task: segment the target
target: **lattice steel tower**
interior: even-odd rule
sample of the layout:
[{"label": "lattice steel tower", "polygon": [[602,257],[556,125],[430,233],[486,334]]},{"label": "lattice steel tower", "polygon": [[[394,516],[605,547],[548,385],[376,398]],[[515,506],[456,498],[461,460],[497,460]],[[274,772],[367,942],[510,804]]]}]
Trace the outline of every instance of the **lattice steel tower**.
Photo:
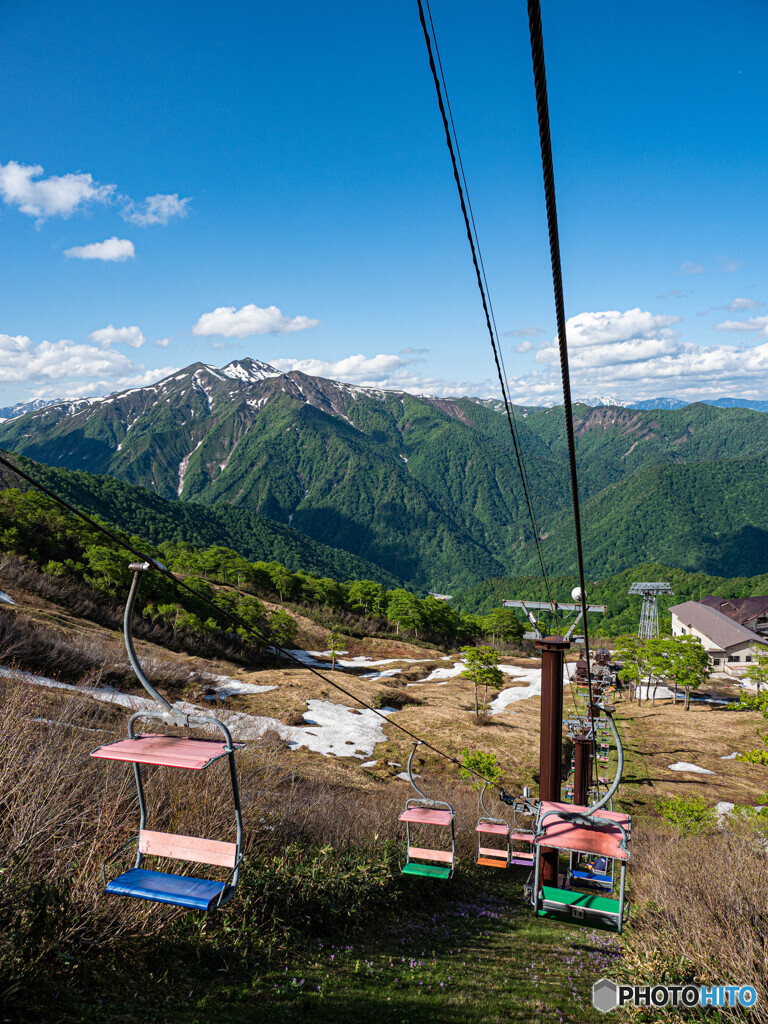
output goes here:
[{"label": "lattice steel tower", "polygon": [[639,639],[647,639],[659,636],[658,611],[658,595],[663,594],[674,594],[669,584],[664,582],[635,582],[630,586],[629,595],[642,595],[642,602],[640,622],[638,632]]}]

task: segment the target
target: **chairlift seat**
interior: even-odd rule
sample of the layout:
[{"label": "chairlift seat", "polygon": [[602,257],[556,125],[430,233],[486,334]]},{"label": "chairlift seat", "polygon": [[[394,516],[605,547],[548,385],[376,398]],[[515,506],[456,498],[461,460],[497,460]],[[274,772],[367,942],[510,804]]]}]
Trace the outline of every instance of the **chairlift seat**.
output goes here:
[{"label": "chairlift seat", "polygon": [[445,879],[450,879],[452,872],[452,867],[443,867],[439,865],[419,863],[410,861],[403,866],[401,870],[403,874],[417,875]]},{"label": "chairlift seat", "polygon": [[507,836],[509,833],[509,826],[502,823],[480,821],[476,826],[476,832],[503,836]]},{"label": "chairlift seat", "polygon": [[[229,753],[226,743],[219,741],[158,734],[144,734],[132,739],[124,739],[100,746],[91,753],[92,757],[112,760],[199,770],[208,767],[212,762]],[[243,744],[234,744],[237,749]]]},{"label": "chairlift seat", "polygon": [[601,896],[547,886],[543,886],[541,892],[541,905],[537,912],[539,917],[553,917],[557,919],[584,920],[619,928],[622,922],[621,905],[620,901]]},{"label": "chairlift seat", "polygon": [[191,909],[208,911],[218,899],[225,888],[227,883],[218,881],[178,875],[140,868],[134,868],[124,873],[107,883],[106,892],[117,895],[132,897],[152,902],[164,903]]},{"label": "chairlift seat", "polygon": [[400,814],[399,819],[401,821],[417,823],[429,825],[446,826],[450,825],[454,816],[451,810],[442,810],[420,807],[409,807]]},{"label": "chairlift seat", "polygon": [[601,809],[596,813],[600,818],[608,819],[608,823],[596,822],[589,826],[578,824],[568,820],[567,816],[576,813],[586,814],[589,808],[565,803],[543,801],[540,806],[539,821],[544,833],[533,840],[537,846],[602,855],[619,860],[629,860],[630,853],[619,845],[624,837],[619,824],[628,836],[630,831],[630,818],[627,814]]}]

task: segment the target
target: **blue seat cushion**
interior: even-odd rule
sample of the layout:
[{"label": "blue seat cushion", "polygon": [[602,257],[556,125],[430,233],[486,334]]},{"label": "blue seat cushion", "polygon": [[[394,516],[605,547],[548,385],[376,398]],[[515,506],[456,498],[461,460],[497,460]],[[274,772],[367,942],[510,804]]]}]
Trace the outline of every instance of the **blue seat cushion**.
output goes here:
[{"label": "blue seat cushion", "polygon": [[188,876],[182,876],[139,868],[134,868],[118,876],[107,884],[106,890],[109,893],[206,911],[217,898],[225,887],[225,883]]}]

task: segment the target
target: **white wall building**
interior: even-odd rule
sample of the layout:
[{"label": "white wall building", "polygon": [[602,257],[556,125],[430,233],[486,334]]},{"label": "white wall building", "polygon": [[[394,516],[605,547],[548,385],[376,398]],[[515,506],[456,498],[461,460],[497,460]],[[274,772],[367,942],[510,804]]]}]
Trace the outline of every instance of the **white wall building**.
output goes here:
[{"label": "white wall building", "polygon": [[738,676],[744,674],[756,659],[758,653],[765,654],[766,639],[747,627],[740,624],[713,608],[694,601],[688,601],[670,608],[673,635],[693,635],[699,639],[710,658],[713,671]]}]

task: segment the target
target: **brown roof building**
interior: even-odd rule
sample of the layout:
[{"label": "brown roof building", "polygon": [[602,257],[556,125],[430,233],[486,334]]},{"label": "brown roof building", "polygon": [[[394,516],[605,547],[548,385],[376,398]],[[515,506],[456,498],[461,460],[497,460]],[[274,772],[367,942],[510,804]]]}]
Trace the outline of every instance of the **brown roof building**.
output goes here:
[{"label": "brown roof building", "polygon": [[764,637],[768,637],[768,596],[756,596],[744,598],[726,598],[714,596],[705,596],[697,603],[713,608],[739,624],[743,625]]},{"label": "brown roof building", "polygon": [[714,671],[734,675],[742,675],[755,660],[758,653],[764,653],[765,638],[753,630],[703,602],[688,601],[671,607],[673,635],[689,634],[698,637],[711,660]]}]

